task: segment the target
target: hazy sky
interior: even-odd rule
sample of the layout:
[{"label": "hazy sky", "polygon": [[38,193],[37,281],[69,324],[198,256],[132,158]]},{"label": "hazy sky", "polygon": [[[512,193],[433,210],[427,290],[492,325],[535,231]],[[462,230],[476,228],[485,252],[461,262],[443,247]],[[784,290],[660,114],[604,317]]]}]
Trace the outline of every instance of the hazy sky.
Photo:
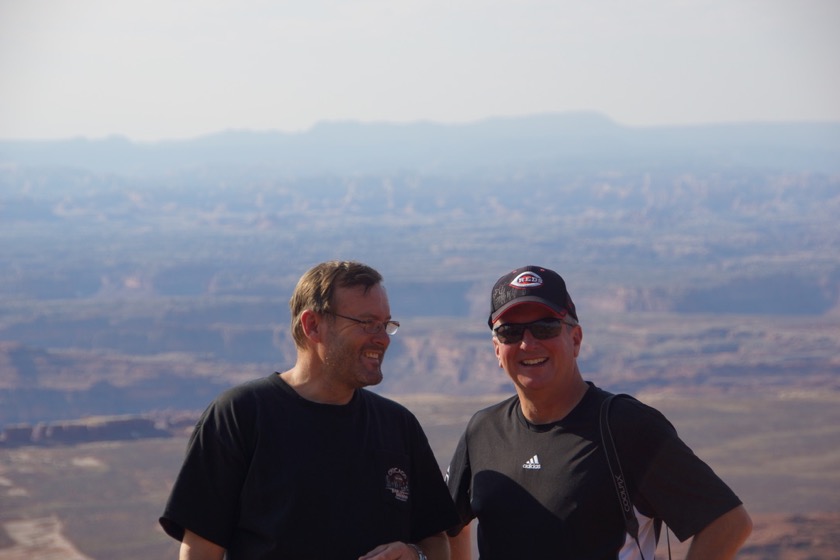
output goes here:
[{"label": "hazy sky", "polygon": [[0,139],[99,137],[118,134],[137,140],[188,138],[227,129],[300,131],[325,120],[466,122],[491,117],[593,109],[627,125],[693,124],[710,122],[818,120],[840,121],[840,0],[390,0],[130,0],[0,0]]}]

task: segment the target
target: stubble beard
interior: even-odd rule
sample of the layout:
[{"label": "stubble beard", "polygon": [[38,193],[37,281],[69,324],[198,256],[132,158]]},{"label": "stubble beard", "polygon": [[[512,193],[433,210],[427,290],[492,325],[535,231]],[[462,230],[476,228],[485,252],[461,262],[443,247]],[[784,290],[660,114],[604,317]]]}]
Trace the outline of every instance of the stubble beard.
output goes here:
[{"label": "stubble beard", "polygon": [[355,389],[379,384],[383,379],[381,363],[374,370],[365,366],[361,351],[349,345],[341,345],[336,347],[325,356],[325,364],[329,369],[332,379],[337,382],[344,383]]}]

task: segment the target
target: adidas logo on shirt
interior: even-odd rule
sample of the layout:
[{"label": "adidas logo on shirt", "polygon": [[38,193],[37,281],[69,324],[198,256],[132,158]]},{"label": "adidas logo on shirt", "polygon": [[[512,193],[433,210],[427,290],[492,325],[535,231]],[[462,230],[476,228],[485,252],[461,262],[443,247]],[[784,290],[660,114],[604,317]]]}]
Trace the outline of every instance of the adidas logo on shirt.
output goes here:
[{"label": "adidas logo on shirt", "polygon": [[527,469],[542,469],[537,455],[535,455],[531,458],[522,465],[522,468]]}]

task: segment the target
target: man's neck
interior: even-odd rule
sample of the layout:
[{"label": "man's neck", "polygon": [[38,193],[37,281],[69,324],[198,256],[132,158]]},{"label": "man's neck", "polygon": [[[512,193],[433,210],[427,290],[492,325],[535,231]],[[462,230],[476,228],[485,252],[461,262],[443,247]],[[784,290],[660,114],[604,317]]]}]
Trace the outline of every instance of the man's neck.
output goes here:
[{"label": "man's neck", "polygon": [[566,417],[580,402],[587,391],[589,386],[582,378],[578,378],[571,387],[566,388],[561,392],[551,392],[539,391],[527,392],[517,389],[523,414],[528,421],[534,424],[547,424],[558,421]]},{"label": "man's neck", "polygon": [[293,368],[278,375],[299,395],[306,400],[322,404],[344,405],[351,401],[355,392],[352,388],[340,387],[325,382],[325,378],[308,368],[296,364]]}]

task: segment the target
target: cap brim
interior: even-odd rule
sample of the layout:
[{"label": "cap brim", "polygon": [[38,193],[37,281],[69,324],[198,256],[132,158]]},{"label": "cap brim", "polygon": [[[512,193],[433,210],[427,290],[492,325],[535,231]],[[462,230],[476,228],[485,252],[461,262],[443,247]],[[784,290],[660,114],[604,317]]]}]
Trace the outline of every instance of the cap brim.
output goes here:
[{"label": "cap brim", "polygon": [[488,320],[488,325],[492,328],[493,323],[497,321],[508,311],[514,308],[527,303],[537,303],[558,314],[564,317],[569,313],[567,309],[556,305],[545,299],[537,296],[523,296],[515,299],[504,305],[491,315]]}]

